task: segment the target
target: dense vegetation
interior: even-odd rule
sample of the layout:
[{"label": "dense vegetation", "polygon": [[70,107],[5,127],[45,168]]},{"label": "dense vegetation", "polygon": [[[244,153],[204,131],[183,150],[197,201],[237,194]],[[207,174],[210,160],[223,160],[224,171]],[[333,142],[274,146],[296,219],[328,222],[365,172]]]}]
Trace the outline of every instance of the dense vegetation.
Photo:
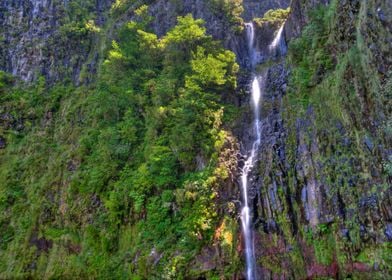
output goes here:
[{"label": "dense vegetation", "polygon": [[[249,54],[242,16],[244,2],[240,0],[203,0],[196,10],[207,18],[207,23],[188,14],[190,5],[183,9],[186,1],[161,1],[174,9],[163,14],[177,15],[177,9],[184,15],[169,24],[154,18],[148,6],[157,0],[73,1],[52,11],[59,25],[48,33],[48,43],[42,51],[45,65],[33,80],[25,83],[8,73],[0,71],[0,279],[240,279],[245,268],[240,227],[240,193],[237,185],[240,141],[244,144],[251,138],[248,128],[251,111],[248,104],[249,75],[261,74],[263,95],[261,107],[263,135],[255,177],[250,181],[257,263],[266,278],[277,279],[349,279],[388,278],[392,271],[392,227],[391,199],[392,165],[392,73],[384,57],[392,57],[389,38],[384,24],[369,12],[381,8],[371,1],[329,1],[328,5],[314,5],[317,1],[292,1],[292,8],[269,10],[260,18],[254,18],[255,48],[262,64],[248,70]],[[286,58],[280,56],[287,51],[271,51],[268,42],[285,22],[287,27],[282,37],[290,34],[289,20],[298,15],[298,7],[302,7],[300,34],[289,42]],[[0,30],[0,66],[6,65],[5,31]],[[173,27],[158,36],[152,29],[160,24]],[[26,32],[28,23],[11,30],[14,34]],[[43,17],[34,21],[38,30],[47,19]],[[39,39],[33,37],[32,48],[39,48]],[[309,198],[309,184],[314,187],[314,196]],[[224,42],[215,41],[206,28]],[[233,49],[239,56],[224,48],[223,44]],[[308,206],[315,210],[309,219]]]},{"label": "dense vegetation", "polygon": [[[206,33],[202,21],[193,19],[190,15],[178,18],[178,24],[160,39],[147,29],[146,7],[142,6],[137,12],[140,20],[127,23],[122,27],[103,64],[96,84],[76,88],[68,84],[61,84],[48,88],[43,77],[33,86],[12,86],[14,79],[1,72],[1,136],[7,144],[6,149],[0,151],[0,183],[1,230],[0,277],[23,277],[31,273],[47,277],[110,278],[146,277],[152,273],[159,278],[179,278],[188,269],[187,264],[205,244],[212,242],[214,230],[217,225],[216,202],[217,181],[227,179],[228,170],[219,164],[220,153],[229,136],[223,127],[230,119],[230,105],[222,103],[222,97],[234,94],[238,69],[234,54],[225,50]],[[160,268],[152,271],[147,267],[147,259],[159,259]]]}]

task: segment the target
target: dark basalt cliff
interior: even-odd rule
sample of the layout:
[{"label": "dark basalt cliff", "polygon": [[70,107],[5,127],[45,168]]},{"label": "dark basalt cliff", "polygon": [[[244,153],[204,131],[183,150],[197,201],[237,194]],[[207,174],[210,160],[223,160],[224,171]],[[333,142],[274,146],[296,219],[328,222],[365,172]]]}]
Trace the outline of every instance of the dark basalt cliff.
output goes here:
[{"label": "dark basalt cliff", "polygon": [[[5,0],[0,3],[1,47],[1,68],[26,81],[31,82],[41,75],[45,76],[50,81],[58,81],[67,77],[78,83],[83,64],[95,58],[88,57],[90,52],[93,56],[94,34],[83,26],[87,19],[79,18],[84,14],[94,14],[96,26],[102,26],[105,21],[105,15],[110,7],[112,1],[97,1],[93,4],[88,2],[46,0],[28,1],[11,1]],[[76,20],[80,20],[84,23],[76,24]]]},{"label": "dark basalt cliff", "polygon": [[[391,136],[388,128],[391,121],[390,85],[391,79],[391,9],[392,5],[383,1],[291,1],[291,13],[285,25],[285,37],[293,46],[289,52],[289,71],[278,65],[269,68],[263,111],[265,115],[264,136],[259,164],[260,173],[255,175],[254,200],[255,225],[259,234],[256,240],[261,275],[266,279],[279,278],[310,278],[323,277],[364,279],[390,277],[391,205],[391,174],[384,169],[391,160]],[[305,105],[290,107],[295,99],[295,79],[306,77],[296,70],[310,71],[310,81],[302,90],[308,93],[302,95],[306,100]],[[334,14],[328,19],[323,18],[313,10],[320,5],[326,6]],[[333,66],[326,66],[322,61],[325,57],[314,58],[310,57],[324,48]],[[306,36],[319,36],[324,38],[306,41]],[[296,48],[296,44],[306,51]]]},{"label": "dark basalt cliff", "polygon": [[[257,268],[259,279],[390,279],[392,275],[392,0],[361,1],[295,0],[242,1],[242,17],[222,12],[209,0],[183,0],[130,1],[126,10],[110,10],[115,1],[3,0],[0,4],[0,69],[30,84],[43,76],[49,86],[66,80],[77,86],[87,86],[94,83],[105,55],[121,26],[136,17],[135,8],[146,2],[151,20],[149,27],[160,38],[177,23],[177,17],[189,14],[204,20],[207,32],[235,54],[239,67],[237,95],[222,98],[236,106],[238,117],[230,128],[232,133],[217,161],[228,170],[229,176],[220,182],[215,196],[217,222],[213,236],[184,268],[183,279],[243,279],[244,264],[239,214],[240,194],[238,179],[243,158],[241,154],[250,141],[249,126],[251,115],[248,107],[251,64],[244,23],[252,21],[255,27],[255,72],[265,76],[261,109],[262,139],[256,166],[252,173],[251,195]],[[30,259],[23,264],[23,277],[48,278],[63,274],[45,270],[41,254],[46,254],[48,263],[62,261],[54,256],[56,252],[77,258],[85,245],[77,245],[82,233],[76,239],[72,231],[65,240],[47,237],[35,227],[25,232],[26,248],[37,247],[37,252],[29,252]],[[181,257],[179,250],[168,256],[154,249],[142,259],[140,252],[127,253],[118,258],[118,266],[125,262],[139,279],[152,279],[149,271],[165,262],[175,268]],[[0,103],[0,159],[9,142],[2,131],[22,131],[29,125],[29,116],[22,120],[13,117],[13,110],[3,109]],[[269,46],[283,22],[278,19],[260,20],[268,10],[288,7],[291,11],[285,20],[281,48],[272,52]],[[60,178],[59,198],[48,192],[48,199],[57,209],[40,215],[56,215],[67,216],[63,192],[71,178]],[[77,231],[91,222],[93,209],[104,209],[104,201],[94,194],[73,231]],[[12,279],[13,267],[0,265],[0,278]],[[12,264],[12,247],[1,244],[7,254],[0,257]],[[70,173],[78,169],[79,162],[71,160],[65,166]],[[49,109],[39,124],[43,127],[53,119]],[[201,155],[197,159],[197,168],[202,170],[206,163]],[[70,214],[63,223],[71,223],[73,218]],[[148,215],[147,210],[139,215],[142,220]],[[0,220],[1,230],[7,223]],[[68,117],[63,111],[60,120]],[[174,214],[177,206],[170,206]],[[71,119],[77,124],[84,121]],[[12,210],[3,211],[9,216]],[[230,240],[230,247],[223,240]]]}]

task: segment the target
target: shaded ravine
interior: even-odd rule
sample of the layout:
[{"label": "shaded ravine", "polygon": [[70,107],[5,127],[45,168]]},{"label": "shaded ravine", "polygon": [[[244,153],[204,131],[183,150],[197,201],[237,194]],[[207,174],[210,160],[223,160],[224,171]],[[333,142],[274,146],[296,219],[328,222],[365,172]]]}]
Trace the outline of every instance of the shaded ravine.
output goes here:
[{"label": "shaded ravine", "polygon": [[[246,267],[246,279],[251,280],[259,278],[257,274],[253,232],[252,221],[253,219],[250,207],[251,200],[249,196],[249,192],[252,187],[251,182],[252,171],[257,162],[260,144],[261,144],[261,136],[260,103],[263,92],[263,87],[262,86],[265,82],[266,75],[259,74],[255,73],[254,68],[257,63],[255,59],[255,52],[254,45],[255,33],[253,23],[245,23],[247,40],[249,50],[250,64],[252,68],[253,76],[251,87],[251,98],[250,103],[253,114],[253,118],[251,130],[252,144],[250,150],[245,151],[245,161],[241,171],[240,183],[243,202],[241,212],[241,221],[243,234],[244,238]],[[281,49],[281,40],[283,28],[283,25],[278,31],[274,39],[269,46],[269,49],[272,55],[279,49]]]}]

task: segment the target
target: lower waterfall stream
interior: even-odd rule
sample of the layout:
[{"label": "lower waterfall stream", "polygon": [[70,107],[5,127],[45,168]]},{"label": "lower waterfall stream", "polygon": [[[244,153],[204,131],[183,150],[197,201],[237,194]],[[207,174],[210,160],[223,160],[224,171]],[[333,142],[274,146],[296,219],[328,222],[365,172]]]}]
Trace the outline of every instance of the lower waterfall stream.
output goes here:
[{"label": "lower waterfall stream", "polygon": [[241,177],[241,183],[243,198],[243,207],[241,211],[241,218],[243,231],[245,242],[245,251],[247,268],[246,269],[247,279],[249,280],[256,279],[255,264],[254,247],[253,236],[251,226],[251,217],[249,205],[249,201],[248,192],[249,176],[251,172],[255,162],[257,158],[257,154],[259,146],[261,141],[260,112],[260,108],[259,104],[261,95],[261,91],[259,81],[257,76],[255,76],[252,83],[252,94],[251,103],[254,113],[253,128],[255,139],[252,145],[251,151],[246,160],[242,170]]}]

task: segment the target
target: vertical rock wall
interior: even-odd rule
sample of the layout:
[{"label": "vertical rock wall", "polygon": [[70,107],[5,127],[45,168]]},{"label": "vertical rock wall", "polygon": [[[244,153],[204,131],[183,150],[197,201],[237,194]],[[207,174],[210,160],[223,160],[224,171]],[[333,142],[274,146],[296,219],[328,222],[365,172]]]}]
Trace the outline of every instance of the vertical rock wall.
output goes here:
[{"label": "vertical rock wall", "polygon": [[[340,89],[339,106],[348,116],[344,123],[321,113],[319,106],[331,106],[316,103],[308,105],[303,113],[296,112],[291,108],[296,98],[300,98],[301,92],[291,92],[288,99],[286,89],[291,71],[278,62],[267,63],[268,79],[263,104],[263,138],[258,167],[259,173],[255,175],[254,190],[254,207],[257,255],[260,265],[259,270],[264,279],[311,279],[322,277],[366,279],[370,277],[390,277],[391,242],[391,176],[382,168],[391,160],[391,137],[386,128],[391,121],[391,106],[388,100],[391,78],[391,6],[388,1],[335,1],[334,25],[329,32],[328,51],[334,58],[334,65],[341,65],[342,56],[359,54],[349,66],[335,66],[338,68],[347,67],[343,74],[338,74],[336,79],[343,79],[344,86]],[[330,1],[292,1],[290,15],[285,27],[286,40],[292,40],[299,36],[306,25],[311,23],[310,11],[318,7],[328,6]],[[311,94],[328,95],[327,90],[320,86],[335,74],[336,69],[324,74],[320,69],[311,87],[318,88]],[[330,99],[336,98],[330,92]],[[346,88],[351,88],[352,96]]]},{"label": "vertical rock wall", "polygon": [[[92,45],[93,34],[89,34],[87,30],[82,30],[86,21],[81,17],[87,17],[95,20],[97,25],[102,25],[104,21],[103,16],[104,11],[108,11],[112,1],[70,1],[48,0],[21,0],[17,1],[5,0],[0,3],[0,43],[1,48],[0,69],[7,71],[27,82],[32,82],[42,75],[49,81],[58,81],[67,78],[78,81],[83,63],[87,61]],[[86,13],[80,16],[76,13]]]}]

